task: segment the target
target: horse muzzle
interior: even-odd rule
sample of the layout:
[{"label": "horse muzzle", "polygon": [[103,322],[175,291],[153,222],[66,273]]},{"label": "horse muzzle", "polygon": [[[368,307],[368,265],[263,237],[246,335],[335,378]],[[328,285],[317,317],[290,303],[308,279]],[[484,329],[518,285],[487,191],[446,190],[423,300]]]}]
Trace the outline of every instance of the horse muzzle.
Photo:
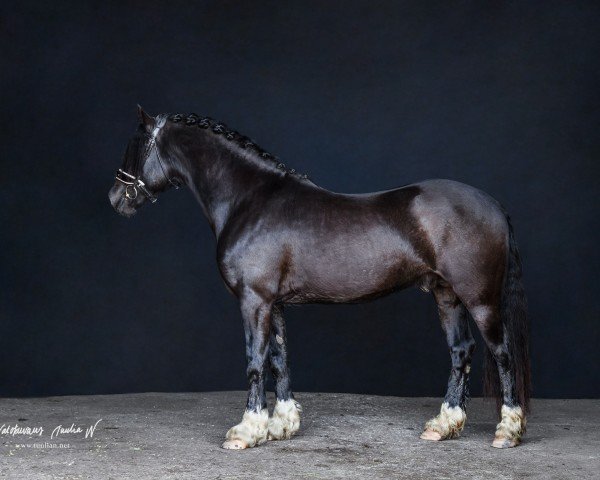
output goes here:
[{"label": "horse muzzle", "polygon": [[111,189],[108,194],[109,200],[112,206],[116,212],[120,215],[128,218],[134,215],[137,211],[138,203],[140,199],[134,200],[127,198],[124,191],[125,187],[116,183]]}]

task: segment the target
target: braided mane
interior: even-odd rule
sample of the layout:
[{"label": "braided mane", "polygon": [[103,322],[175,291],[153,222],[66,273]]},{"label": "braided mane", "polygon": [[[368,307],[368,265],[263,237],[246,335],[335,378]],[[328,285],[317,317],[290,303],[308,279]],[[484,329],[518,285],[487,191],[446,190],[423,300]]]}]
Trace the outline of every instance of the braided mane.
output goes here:
[{"label": "braided mane", "polygon": [[227,125],[209,117],[201,117],[194,113],[191,113],[186,115],[178,113],[168,115],[167,119],[172,122],[177,123],[181,122],[188,126],[209,130],[210,129],[215,135],[223,135],[225,139],[235,143],[243,149],[251,150],[264,160],[273,162],[276,168],[290,175],[297,175],[303,179],[308,179],[308,175],[297,173],[295,169],[288,169],[284,163],[280,162],[278,158],[265,150],[258,145],[250,138],[238,132],[227,127]]}]

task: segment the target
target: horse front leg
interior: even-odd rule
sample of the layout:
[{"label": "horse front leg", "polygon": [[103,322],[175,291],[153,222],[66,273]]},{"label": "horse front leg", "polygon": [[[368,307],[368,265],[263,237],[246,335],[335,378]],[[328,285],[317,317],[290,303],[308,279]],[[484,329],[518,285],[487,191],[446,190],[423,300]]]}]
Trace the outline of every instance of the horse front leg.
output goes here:
[{"label": "horse front leg", "polygon": [[275,440],[289,439],[299,430],[301,406],[295,401],[291,389],[290,376],[288,363],[287,340],[285,324],[283,316],[283,306],[279,305],[273,307],[271,318],[271,325],[269,353],[271,370],[275,383],[276,403],[273,414],[268,423],[268,440]]},{"label": "horse front leg", "polygon": [[253,447],[266,442],[267,438],[269,420],[265,394],[264,381],[265,368],[268,352],[271,312],[271,305],[252,290],[248,290],[241,296],[240,300],[246,340],[247,374],[249,388],[246,409],[241,422],[230,429],[226,435],[226,440],[221,447],[228,449],[241,449]]}]

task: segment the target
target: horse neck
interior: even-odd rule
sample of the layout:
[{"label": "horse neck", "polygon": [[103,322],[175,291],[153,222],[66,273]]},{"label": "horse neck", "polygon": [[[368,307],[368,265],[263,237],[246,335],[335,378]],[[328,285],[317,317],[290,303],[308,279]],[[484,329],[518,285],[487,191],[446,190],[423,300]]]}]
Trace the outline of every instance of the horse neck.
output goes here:
[{"label": "horse neck", "polygon": [[282,173],[266,160],[260,158],[252,152],[227,143],[219,138],[211,138],[210,134],[198,132],[204,141],[192,141],[184,148],[176,148],[179,153],[176,168],[184,178],[199,202],[217,239],[232,216],[242,206],[257,202],[265,185],[282,181]]}]

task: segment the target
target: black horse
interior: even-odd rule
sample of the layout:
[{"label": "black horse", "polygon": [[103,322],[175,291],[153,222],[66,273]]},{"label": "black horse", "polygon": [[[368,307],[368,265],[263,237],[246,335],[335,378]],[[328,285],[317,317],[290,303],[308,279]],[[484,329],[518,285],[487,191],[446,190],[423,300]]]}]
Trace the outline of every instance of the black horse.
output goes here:
[{"label": "black horse", "polygon": [[[223,447],[237,449],[256,446],[268,440],[289,438],[299,429],[301,408],[292,395],[287,359],[284,305],[307,303],[351,303],[367,301],[412,285],[433,293],[448,341],[452,364],[447,393],[439,414],[427,423],[421,439],[440,440],[457,437],[465,424],[466,388],[474,342],[467,317],[469,313],[487,343],[486,392],[497,397],[500,417],[493,445],[500,448],[518,446],[524,432],[530,393],[528,337],[524,289],[521,280],[521,264],[509,217],[497,201],[473,187],[447,180],[430,180],[387,191],[365,194],[338,194],[322,188],[286,166],[245,137],[210,118],[179,114],[150,117],[139,107],[140,124],[125,153],[123,164],[109,193],[110,202],[119,214],[129,217],[148,200],[155,202],[157,194],[172,186],[187,185],[198,199],[216,237],[218,266],[227,288],[239,298],[245,333],[249,394],[242,422],[228,430]],[[268,416],[264,384],[267,364],[274,376],[277,400],[272,417]]]}]

